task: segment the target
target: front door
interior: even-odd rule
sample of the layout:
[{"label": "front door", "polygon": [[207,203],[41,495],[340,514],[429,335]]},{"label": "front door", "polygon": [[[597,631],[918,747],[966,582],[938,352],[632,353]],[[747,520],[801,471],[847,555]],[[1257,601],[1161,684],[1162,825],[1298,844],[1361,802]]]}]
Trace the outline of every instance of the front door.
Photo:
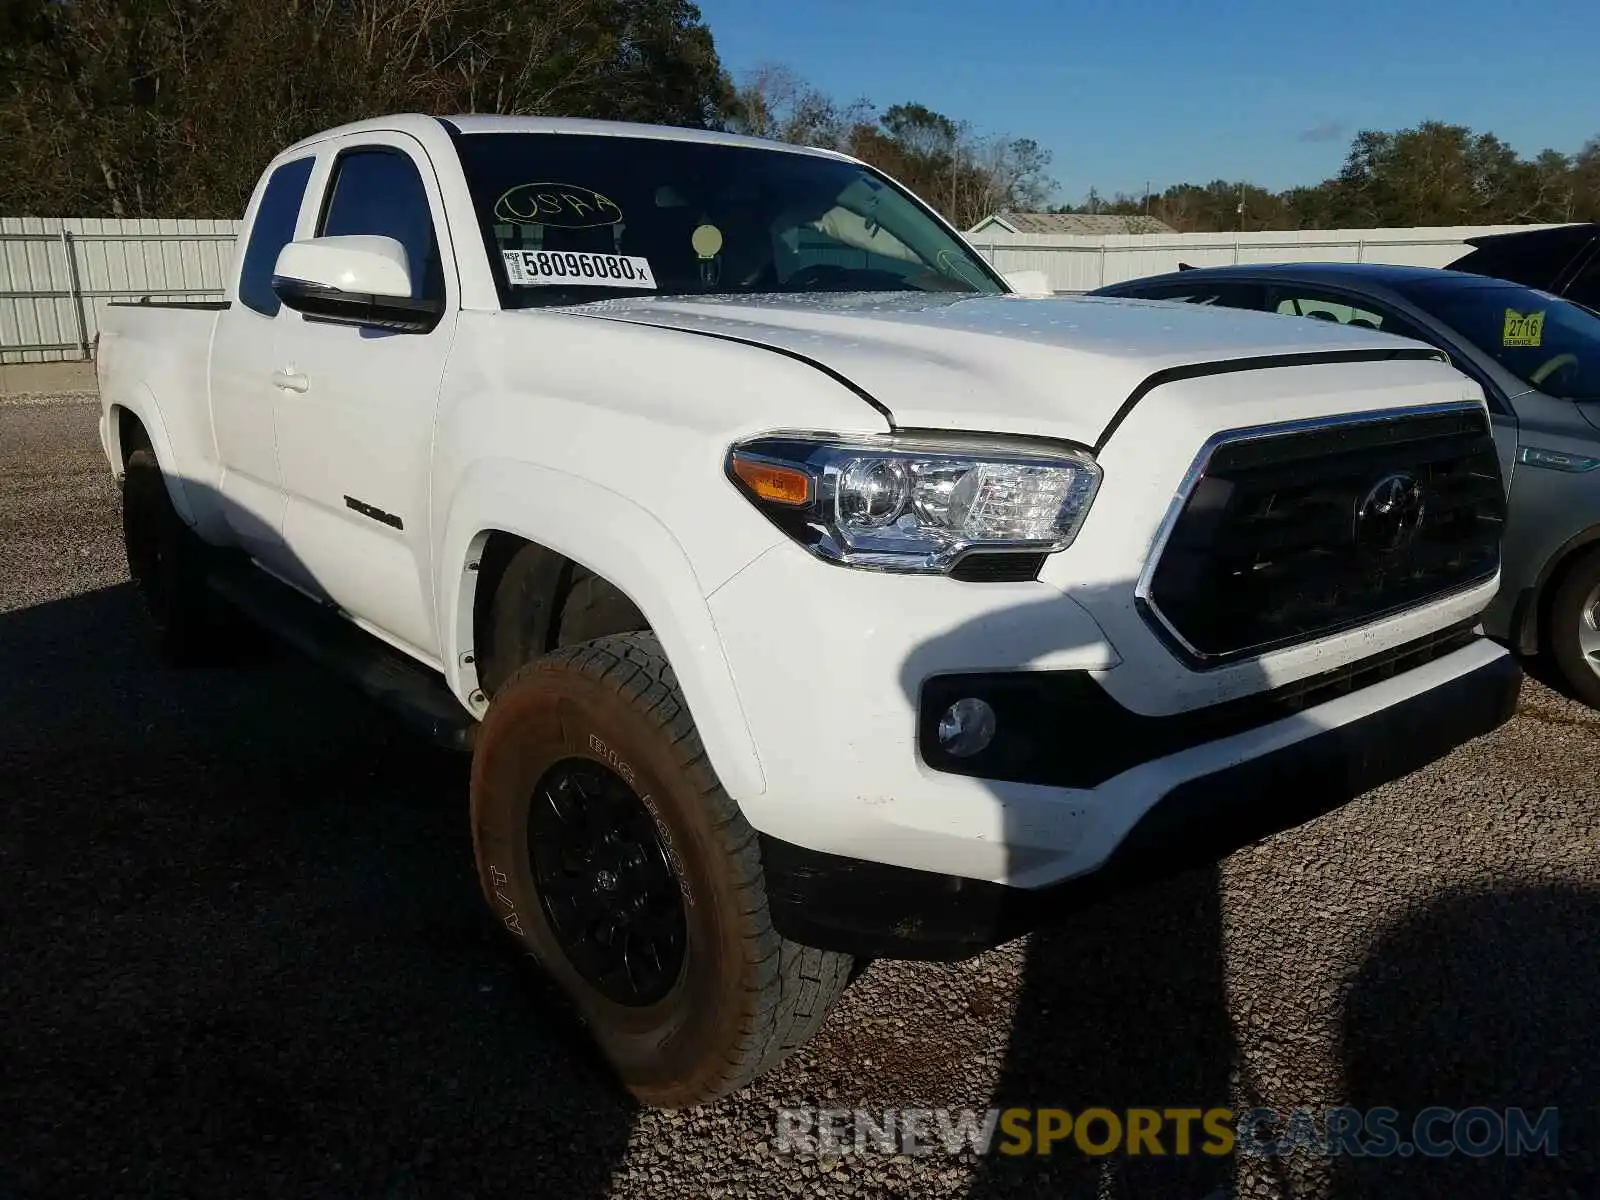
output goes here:
[{"label": "front door", "polygon": [[429,333],[413,334],[327,323],[292,313],[281,328],[277,346],[286,387],[279,390],[276,427],[283,484],[288,498],[283,535],[294,556],[295,582],[335,604],[368,629],[423,660],[435,662],[439,646],[431,588],[429,486],[435,411],[453,329],[456,305],[453,253],[437,234],[444,226],[438,185],[426,156],[415,141],[400,134],[369,134],[338,147],[329,170],[315,236],[375,234],[393,237],[407,248],[414,296],[444,298],[446,316]]}]

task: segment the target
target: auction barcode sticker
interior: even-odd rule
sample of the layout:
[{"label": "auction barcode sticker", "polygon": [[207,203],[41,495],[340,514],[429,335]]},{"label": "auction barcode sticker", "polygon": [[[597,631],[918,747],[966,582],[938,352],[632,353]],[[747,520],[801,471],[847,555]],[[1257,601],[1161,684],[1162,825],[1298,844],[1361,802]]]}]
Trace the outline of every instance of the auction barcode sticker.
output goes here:
[{"label": "auction barcode sticker", "polygon": [[657,285],[647,259],[643,257],[593,252],[547,251],[521,251],[505,250],[503,256],[509,280],[513,286],[538,286],[559,285],[655,289]]}]

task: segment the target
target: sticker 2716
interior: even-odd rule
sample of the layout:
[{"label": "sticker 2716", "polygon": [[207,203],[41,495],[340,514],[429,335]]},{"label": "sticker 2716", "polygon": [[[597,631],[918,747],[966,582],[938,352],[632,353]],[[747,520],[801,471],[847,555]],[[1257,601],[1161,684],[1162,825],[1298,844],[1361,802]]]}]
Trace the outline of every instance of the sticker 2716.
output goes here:
[{"label": "sticker 2716", "polygon": [[641,256],[589,252],[535,251],[507,251],[503,255],[509,281],[513,286],[538,286],[559,285],[655,289],[657,285],[647,259]]}]

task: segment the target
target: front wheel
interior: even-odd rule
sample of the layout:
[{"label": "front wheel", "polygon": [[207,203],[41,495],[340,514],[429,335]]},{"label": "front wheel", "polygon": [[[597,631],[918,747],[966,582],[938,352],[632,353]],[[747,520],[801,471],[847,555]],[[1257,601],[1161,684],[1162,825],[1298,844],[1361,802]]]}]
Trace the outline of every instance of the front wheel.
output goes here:
[{"label": "front wheel", "polygon": [[1600,708],[1600,549],[1586,553],[1567,571],[1554,596],[1549,610],[1550,622],[1546,636],[1551,654],[1564,679],[1578,698],[1592,707]]},{"label": "front wheel", "polygon": [[623,1083],[645,1104],[672,1109],[703,1103],[736,1090],[773,1067],[814,1034],[851,975],[851,957],[790,943],[771,927],[756,835],[715,777],[669,665],[652,633],[628,633],[570,646],[520,668],[497,691],[474,744],[471,803],[474,843],[481,883],[492,913],[570,996]]}]

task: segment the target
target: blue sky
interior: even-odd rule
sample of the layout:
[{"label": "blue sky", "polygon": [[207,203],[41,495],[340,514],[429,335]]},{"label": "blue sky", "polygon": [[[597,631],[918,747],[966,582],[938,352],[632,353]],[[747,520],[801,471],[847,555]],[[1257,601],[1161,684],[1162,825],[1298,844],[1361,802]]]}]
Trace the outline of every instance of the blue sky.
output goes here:
[{"label": "blue sky", "polygon": [[1434,118],[1496,133],[1527,157],[1548,146],[1571,153],[1600,131],[1600,20],[1595,1],[1390,0],[1382,4],[1239,0],[1230,6],[1169,0],[1016,0],[987,4],[963,0],[697,0],[725,64],[738,77],[761,63],[782,62],[840,100],[863,96],[880,106],[916,100],[985,132],[1033,137],[1051,151],[1061,199],[1078,202],[1093,184],[1105,195],[1180,182],[1244,178],[1277,190],[1337,173],[1353,133],[1362,128],[1396,129]]}]

